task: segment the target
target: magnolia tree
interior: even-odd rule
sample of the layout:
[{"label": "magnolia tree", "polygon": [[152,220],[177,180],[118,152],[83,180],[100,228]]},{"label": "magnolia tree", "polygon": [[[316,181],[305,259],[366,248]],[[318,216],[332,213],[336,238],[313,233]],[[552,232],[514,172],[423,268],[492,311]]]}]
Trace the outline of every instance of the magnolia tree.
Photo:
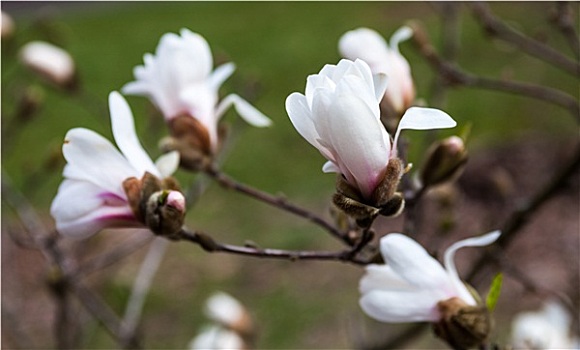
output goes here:
[{"label": "magnolia tree", "polygon": [[[211,45],[194,27],[162,35],[157,45],[133,71],[134,80],[111,90],[106,101],[114,142],[90,129],[77,127],[67,131],[62,144],[62,179],[49,210],[55,227],[42,221],[7,173],[3,171],[3,199],[21,219],[28,237],[6,228],[16,243],[41,251],[50,268],[48,282],[54,298],[53,332],[59,349],[87,346],[79,322],[88,316],[98,320],[121,348],[146,348],[144,322],[147,293],[169,246],[182,244],[196,254],[236,254],[246,259],[285,260],[299,267],[308,260],[336,262],[331,269],[357,268],[360,283],[340,286],[360,293],[339,308],[358,309],[379,324],[406,324],[405,328],[390,329],[385,336],[353,331],[349,343],[356,348],[397,348],[423,337],[425,325],[431,325],[431,335],[452,349],[571,348],[578,345],[573,325],[577,325],[578,297],[577,280],[572,293],[548,287],[528,276],[507,250],[530,218],[578,173],[578,144],[573,145],[575,153],[551,171],[550,179],[500,220],[479,225],[471,232],[463,232],[442,251],[435,237],[451,231],[442,212],[427,214],[421,203],[431,200],[453,208],[459,180],[467,163],[466,128],[442,108],[446,89],[451,86],[490,89],[537,99],[567,108],[577,123],[580,111],[577,97],[563,90],[509,79],[488,78],[469,73],[455,63],[457,38],[450,34],[459,31],[457,15],[460,4],[432,5],[442,13],[445,49],[439,54],[419,22],[408,22],[391,34],[360,26],[335,39],[340,56],[334,61],[322,62],[303,78],[304,88],[277,103],[301,137],[320,152],[321,172],[335,174],[333,193],[321,209],[308,209],[283,196],[274,195],[236,180],[223,170],[234,131],[221,120],[231,106],[244,122],[256,128],[277,127],[258,107],[235,93],[221,97],[220,89],[237,68],[232,62],[214,66]],[[198,184],[208,180],[301,219],[327,233],[343,246],[338,250],[267,248],[254,241],[239,245],[223,242],[219,233],[206,230],[188,217],[199,206],[212,201]],[[181,345],[195,349],[248,349],[260,347],[260,319],[229,292],[215,291],[202,310],[193,310],[213,322]],[[572,48],[574,58],[508,26],[484,4],[468,4],[479,23],[495,38],[567,72],[573,80],[579,78],[578,39],[568,4],[554,4],[554,23]],[[47,42],[33,41],[19,48],[19,61],[72,99],[84,94],[74,61],[68,52]],[[150,246],[137,273],[122,317],[117,315],[82,276],[111,264],[122,264],[122,259],[145,244]],[[547,304],[542,312],[523,314],[512,320],[494,316],[504,277]],[[146,97],[168,128],[158,143],[160,156],[154,162],[140,141],[147,138],[135,128],[145,117],[131,111],[127,95]],[[404,43],[421,55],[436,74],[435,94],[432,102],[418,98],[413,68],[398,47]],[[132,241],[104,250],[88,261],[79,258],[79,246],[86,246],[104,231],[126,236],[128,228],[138,229]],[[409,160],[410,145],[417,137],[432,141],[430,146],[419,149],[423,161],[416,167]],[[22,101],[17,118],[28,118],[36,112],[33,98]],[[14,22],[2,13],[2,43],[14,35]],[[456,252],[472,246],[481,251],[467,260],[455,260]],[[5,329],[16,346],[26,346],[16,326]],[[2,313],[11,319],[19,315],[4,297]],[[193,181],[182,183],[172,176],[181,173],[197,174]],[[423,130],[414,138],[406,138],[404,130]],[[496,186],[505,189],[510,179],[498,179]],[[447,137],[440,137],[432,130],[447,129]],[[475,213],[484,218],[485,208]],[[300,159],[287,159],[289,166]],[[484,176],[473,172],[464,176]]]}]

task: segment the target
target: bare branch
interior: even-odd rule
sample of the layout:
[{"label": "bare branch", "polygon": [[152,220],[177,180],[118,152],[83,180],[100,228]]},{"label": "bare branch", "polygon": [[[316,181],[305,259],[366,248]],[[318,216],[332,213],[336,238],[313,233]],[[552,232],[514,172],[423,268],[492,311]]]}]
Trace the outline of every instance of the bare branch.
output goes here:
[{"label": "bare branch", "polygon": [[576,77],[580,77],[580,64],[566,57],[559,52],[544,44],[528,37],[505,24],[502,20],[497,17],[492,13],[487,4],[481,2],[477,2],[472,4],[474,14],[486,31],[488,33],[514,45],[523,51],[531,55],[541,59],[551,64],[572,74]]},{"label": "bare branch", "polygon": [[293,261],[302,260],[322,260],[348,262],[357,265],[365,265],[370,262],[359,259],[355,256],[366,246],[372,237],[368,238],[368,234],[361,239],[362,242],[350,249],[335,252],[323,251],[295,251],[265,248],[261,248],[254,246],[240,246],[218,243],[207,235],[201,232],[191,232],[184,228],[179,233],[178,239],[188,241],[199,245],[205,250],[212,253],[217,252],[264,258],[280,259]]},{"label": "bare branch", "polygon": [[457,85],[480,88],[505,92],[543,100],[563,107],[569,111],[576,120],[580,121],[580,105],[577,99],[559,90],[539,85],[515,81],[508,81],[492,79],[478,76],[464,71],[455,65],[443,60],[437,53],[429,41],[426,33],[422,27],[414,22],[414,33],[413,40],[420,52],[437,72],[451,85]]},{"label": "bare branch", "polygon": [[274,196],[236,181],[220,171],[215,166],[211,166],[204,171],[222,186],[239,192],[283,210],[304,218],[321,227],[335,237],[341,240],[348,245],[352,245],[353,243],[349,236],[338,229],[321,217],[310,211],[288,202],[286,198],[279,196]]}]

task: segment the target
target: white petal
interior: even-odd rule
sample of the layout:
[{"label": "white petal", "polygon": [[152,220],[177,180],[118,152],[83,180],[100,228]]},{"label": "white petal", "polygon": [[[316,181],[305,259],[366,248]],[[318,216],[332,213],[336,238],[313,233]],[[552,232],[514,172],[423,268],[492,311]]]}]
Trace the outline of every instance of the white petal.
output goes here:
[{"label": "white petal", "polygon": [[481,236],[465,239],[457,242],[452,245],[445,251],[444,258],[444,263],[449,275],[453,282],[461,298],[465,301],[472,305],[475,305],[475,301],[459,277],[454,262],[454,258],[455,252],[459,249],[466,247],[486,246],[496,241],[499,237],[501,233],[500,231],[494,231]]},{"label": "white petal", "polygon": [[147,171],[157,176],[160,175],[153,163],[151,159],[147,154],[141,145],[136,135],[133,116],[129,106],[124,98],[118,92],[114,91],[109,94],[109,106],[110,110],[113,134],[116,142],[119,148],[130,163],[141,175]]},{"label": "white petal", "polygon": [[386,265],[371,264],[366,266],[366,273],[361,279],[359,285],[359,290],[363,295],[374,290],[390,291],[393,290],[409,290],[407,291],[415,290],[416,288],[403,279],[394,272],[390,266]]},{"label": "white petal", "polygon": [[233,326],[245,317],[245,310],[240,302],[228,294],[221,292],[217,292],[208,299],[204,310],[207,316],[214,321],[222,324],[225,326]]},{"label": "white petal", "polygon": [[325,173],[340,173],[340,169],[335,163],[331,161],[327,161],[323,166],[322,171]]},{"label": "white petal", "polygon": [[439,289],[453,292],[453,286],[446,271],[437,260],[430,256],[424,248],[412,239],[402,234],[393,233],[387,235],[380,240],[380,249],[385,261],[393,270],[397,274],[412,285],[425,289]]},{"label": "white petal", "polygon": [[380,102],[384,96],[388,86],[388,78],[386,74],[382,73],[378,73],[378,74],[373,75],[373,81],[375,89],[375,96],[378,102]]},{"label": "white petal", "polygon": [[222,100],[217,108],[216,114],[217,114],[218,119],[228,107],[233,105],[239,115],[249,124],[256,127],[266,127],[271,125],[272,121],[262,113],[246,101],[239,96],[235,94],[230,94]]},{"label": "white petal", "polygon": [[234,63],[226,63],[216,68],[211,74],[209,80],[209,84],[213,89],[217,91],[224,81],[232,75],[236,68]]},{"label": "white petal", "polygon": [[179,165],[180,157],[178,151],[173,151],[160,156],[157,160],[155,164],[156,168],[159,170],[161,177],[165,178],[171,176],[177,169]]},{"label": "white petal", "polygon": [[116,194],[102,189],[97,186],[87,182],[72,180],[64,180],[60,186],[57,195],[53,201],[51,207],[51,215],[55,218],[57,230],[64,235],[76,238],[85,238],[107,227],[115,225],[126,226],[136,226],[137,224],[133,214],[124,197],[121,197]]},{"label": "white petal", "polygon": [[342,56],[351,60],[359,58],[366,62],[374,73],[384,72],[384,68],[388,63],[387,52],[388,54],[388,47],[383,37],[375,31],[367,28],[358,28],[358,29],[350,31],[344,34],[339,41],[339,51]]},{"label": "white petal", "polygon": [[402,323],[409,322],[422,322],[426,321],[433,322],[437,321],[440,317],[436,305],[440,297],[429,290],[401,291],[384,291],[376,290],[363,295],[358,302],[367,315],[377,320],[384,322]]},{"label": "white petal", "polygon": [[413,31],[410,27],[406,26],[404,26],[400,28],[391,36],[390,41],[390,48],[395,51],[399,53],[399,49],[398,46],[401,41],[404,41],[410,39],[413,35]]},{"label": "white petal", "polygon": [[[350,94],[345,96],[339,96],[330,104],[326,123],[320,123],[316,125],[318,131],[322,139],[331,143],[336,157],[336,163],[342,170],[346,177],[350,173],[355,178],[357,186],[365,197],[369,197],[376,187],[380,176],[387,165],[389,157],[389,145],[384,143],[386,131],[378,119],[363,100]],[[313,104],[316,106],[316,99]]]},{"label": "white petal", "polygon": [[64,156],[68,163],[64,173],[64,177],[88,181],[102,188],[119,194],[124,192],[122,188],[122,183],[126,178],[134,176],[138,177],[142,175],[138,173],[112,144],[106,139],[100,135],[90,130],[82,128],[76,128],[69,131],[66,135],[62,151]]},{"label": "white petal", "polygon": [[309,107],[305,96],[299,93],[295,92],[287,97],[285,105],[290,120],[295,128],[302,137],[319,150],[326,149],[317,141],[320,137],[315,127],[311,111]]},{"label": "white petal", "polygon": [[424,130],[446,128],[450,128],[455,127],[457,123],[446,113],[440,110],[432,108],[410,107],[404,114],[399,123],[395,136],[393,146],[396,148],[398,138],[401,130],[406,129]]}]

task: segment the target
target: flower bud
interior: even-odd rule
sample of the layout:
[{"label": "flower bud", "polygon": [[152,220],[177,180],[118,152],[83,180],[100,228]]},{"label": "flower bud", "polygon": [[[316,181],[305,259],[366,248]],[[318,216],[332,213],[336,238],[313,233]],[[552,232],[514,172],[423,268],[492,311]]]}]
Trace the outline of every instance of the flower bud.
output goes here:
[{"label": "flower bud", "polygon": [[20,54],[20,59],[23,64],[29,68],[42,76],[50,82],[60,87],[70,90],[76,89],[76,80],[75,65],[73,59],[67,52],[60,48],[48,43],[39,41],[29,43],[22,47]]},{"label": "flower bud", "polygon": [[448,180],[458,177],[460,175],[467,160],[467,152],[462,139],[456,136],[451,136],[432,145],[427,154],[426,160],[420,172],[420,179],[425,187],[437,185]]},{"label": "flower bud", "polygon": [[4,40],[11,38],[14,33],[15,29],[15,27],[13,19],[8,14],[3,11],[1,13],[1,30],[0,34],[3,41]]},{"label": "flower bud", "polygon": [[223,326],[236,332],[245,338],[252,337],[255,330],[252,318],[244,306],[237,300],[231,296],[223,292],[215,293],[215,294],[207,300],[205,310],[206,315],[215,322]]},{"label": "flower bud", "polygon": [[447,342],[453,349],[465,349],[475,347],[485,343],[492,329],[491,319],[487,309],[482,306],[472,306],[467,304],[461,299],[457,297],[452,298],[438,303],[437,307],[441,315],[440,321],[433,324],[434,331],[437,336]]},{"label": "flower bud", "polygon": [[178,186],[175,180],[167,178],[162,181],[147,171],[144,176],[140,180],[134,177],[126,179],[123,183],[123,187],[128,198],[128,202],[135,216],[140,222],[144,224],[154,233],[171,239],[175,237],[182,227],[186,210],[185,198],[182,193],[178,191]]},{"label": "flower bud", "polygon": [[402,211],[404,207],[404,199],[402,195],[396,191],[401,177],[404,172],[402,162],[397,158],[391,158],[388,164],[381,181],[372,194],[370,201],[365,201],[358,191],[351,186],[342,175],[337,176],[337,182],[336,186],[337,192],[333,197],[333,203],[348,215],[354,218],[359,226],[364,227],[368,227],[378,214],[391,217],[399,215]]}]

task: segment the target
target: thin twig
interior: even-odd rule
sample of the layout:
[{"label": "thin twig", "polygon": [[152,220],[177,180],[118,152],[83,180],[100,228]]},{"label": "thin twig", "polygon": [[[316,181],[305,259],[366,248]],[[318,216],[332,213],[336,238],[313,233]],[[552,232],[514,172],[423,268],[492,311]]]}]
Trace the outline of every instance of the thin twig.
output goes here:
[{"label": "thin twig", "polygon": [[551,64],[572,74],[576,77],[580,77],[580,64],[572,60],[550,47],[519,32],[506,24],[492,13],[487,4],[479,2],[474,2],[472,6],[474,14],[489,35],[490,34],[512,44],[521,50],[533,56],[541,59]]},{"label": "thin twig", "polygon": [[241,193],[248,195],[253,198],[271,205],[306,219],[314,223],[324,229],[332,235],[347,244],[352,245],[353,243],[347,234],[343,233],[326,220],[312,212],[289,202],[286,198],[279,196],[274,196],[244,184],[238,182],[225,174],[215,167],[211,166],[204,171],[215,180],[223,187],[235,190]]},{"label": "thin twig", "polygon": [[186,229],[182,229],[179,233],[178,239],[190,242],[197,244],[205,250],[214,253],[226,253],[263,258],[280,259],[293,261],[302,260],[322,260],[348,262],[357,265],[365,265],[370,262],[356,258],[357,253],[370,241],[366,239],[364,244],[355,246],[354,248],[334,252],[328,251],[298,251],[264,248],[252,246],[239,246],[221,243],[217,242],[207,235],[201,232],[192,232]]},{"label": "thin twig", "polygon": [[543,100],[563,107],[569,111],[576,120],[580,121],[580,104],[577,99],[568,94],[556,89],[540,85],[516,81],[507,81],[481,77],[464,71],[457,66],[443,60],[437,53],[429,41],[425,31],[420,25],[414,22],[414,33],[413,40],[420,52],[437,72],[451,85],[458,85],[505,92]]},{"label": "thin twig", "polygon": [[122,343],[131,344],[131,340],[135,338],[136,331],[145,301],[147,295],[152,283],[154,277],[160,265],[167,248],[169,241],[158,237],[151,243],[150,248],[140,268],[134,283],[130,297],[126,307],[123,319],[123,327],[121,333],[122,339]]}]

